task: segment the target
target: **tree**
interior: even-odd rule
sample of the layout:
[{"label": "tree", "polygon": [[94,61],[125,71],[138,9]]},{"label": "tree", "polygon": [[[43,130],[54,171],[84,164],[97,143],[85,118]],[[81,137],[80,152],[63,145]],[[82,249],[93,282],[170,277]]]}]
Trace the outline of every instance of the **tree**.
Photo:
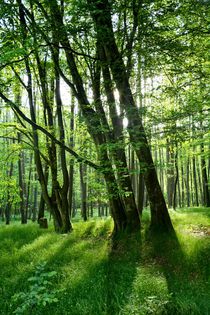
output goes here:
[{"label": "tree", "polygon": [[[75,1],[25,1],[17,0],[17,2],[3,1],[1,9],[3,37],[1,46],[3,53],[0,58],[1,82],[0,96],[13,110],[22,129],[21,141],[27,140],[34,149],[34,161],[42,192],[39,217],[44,215],[43,208],[44,202],[52,214],[56,231],[67,232],[71,230],[70,216],[72,212],[73,188],[73,182],[78,183],[79,168],[84,205],[88,205],[89,195],[93,201],[91,181],[85,182],[86,178],[95,178],[89,172],[89,166],[98,171],[99,182],[103,183],[102,174],[106,184],[111,213],[114,220],[114,231],[118,232],[126,229],[132,232],[140,229],[140,218],[144,197],[144,184],[151,211],[151,228],[158,230],[173,231],[166,204],[175,208],[178,204],[198,204],[199,199],[208,204],[209,189],[208,184],[208,173],[209,159],[206,139],[209,123],[205,116],[207,112],[206,98],[207,92],[206,78],[208,74],[206,63],[208,55],[201,52],[206,49],[207,11],[204,3],[199,4],[193,0],[183,3],[159,1],[152,3],[144,1],[116,1],[112,3],[108,1],[84,0],[79,3]],[[75,141],[82,134],[76,135],[77,130],[74,126],[78,107],[83,121],[90,136],[89,140],[94,154],[82,151]],[[66,89],[71,88],[72,97],[69,93],[68,109],[63,103],[63,85]],[[10,89],[10,85],[19,86],[21,97],[18,103],[15,98],[16,93],[15,88]],[[196,14],[190,15],[186,12],[194,2]],[[193,106],[196,106],[197,115],[192,116]],[[201,140],[198,145],[195,138],[196,133]],[[198,181],[204,187],[198,191]],[[11,10],[15,13],[15,18],[11,18]],[[27,106],[23,106],[27,97]],[[74,157],[80,164],[74,163]],[[45,166],[49,165],[49,173]],[[195,154],[201,156],[200,160]]]},{"label": "tree", "polygon": [[110,68],[120,96],[120,103],[122,110],[126,112],[128,120],[128,130],[132,144],[134,148],[140,163],[144,165],[145,170],[144,177],[150,202],[151,214],[151,227],[157,229],[173,230],[173,229],[165,202],[157,177],[157,176],[149,147],[146,136],[138,110],[133,98],[124,63],[116,44],[113,31],[111,17],[111,8],[108,1],[90,1],[87,2],[92,6],[91,11],[96,27],[98,40],[102,41],[106,58]]}]

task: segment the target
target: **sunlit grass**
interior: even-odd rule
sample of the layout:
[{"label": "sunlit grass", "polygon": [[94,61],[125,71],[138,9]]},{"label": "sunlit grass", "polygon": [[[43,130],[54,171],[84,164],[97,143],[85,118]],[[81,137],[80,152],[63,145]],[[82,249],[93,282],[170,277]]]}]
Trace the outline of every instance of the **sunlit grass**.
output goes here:
[{"label": "sunlit grass", "polygon": [[10,315],[15,311],[10,298],[15,294],[22,291],[26,292],[29,288],[28,278],[33,275],[36,267],[42,260],[47,262],[47,271],[55,270],[57,274],[53,281],[53,287],[58,290],[58,303],[50,305],[41,312],[47,315],[109,315],[180,314],[185,315],[198,314],[205,315],[210,314],[210,284],[209,280],[210,244],[209,236],[199,232],[199,227],[203,232],[203,227],[210,225],[209,209],[194,208],[181,210],[171,212],[177,236],[169,238],[165,235],[148,237],[145,233],[149,217],[148,212],[144,212],[142,237],[136,234],[130,237],[125,235],[113,245],[110,237],[113,226],[111,219],[100,219],[74,223],[74,231],[67,235],[59,235],[53,232],[52,226],[47,230],[40,230],[36,224],[30,224],[22,226],[16,223],[9,226],[0,225],[0,315]]}]

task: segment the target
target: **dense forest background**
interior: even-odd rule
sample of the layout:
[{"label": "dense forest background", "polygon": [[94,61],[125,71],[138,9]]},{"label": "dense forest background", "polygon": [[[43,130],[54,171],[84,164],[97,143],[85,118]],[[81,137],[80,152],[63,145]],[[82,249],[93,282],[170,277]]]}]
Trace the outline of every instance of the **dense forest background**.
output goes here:
[{"label": "dense forest background", "polygon": [[209,74],[209,2],[204,0],[172,1],[163,0],[153,1],[121,1],[71,0],[65,1],[13,0],[0,2],[0,73],[0,212],[1,220],[9,224],[12,218],[20,219],[23,224],[30,220],[35,221],[45,216],[48,210],[52,216],[56,232],[67,232],[72,229],[71,218],[81,216],[86,221],[88,217],[113,215],[115,232],[126,229],[133,231],[140,228],[141,214],[145,206],[151,208],[151,227],[172,230],[167,208],[178,208],[196,206],[210,206],[210,193]]}]

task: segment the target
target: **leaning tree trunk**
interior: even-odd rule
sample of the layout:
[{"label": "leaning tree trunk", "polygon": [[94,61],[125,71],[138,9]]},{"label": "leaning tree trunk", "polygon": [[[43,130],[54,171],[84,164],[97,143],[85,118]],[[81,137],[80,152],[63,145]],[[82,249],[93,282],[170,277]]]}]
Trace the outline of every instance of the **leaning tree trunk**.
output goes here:
[{"label": "leaning tree trunk", "polygon": [[[136,230],[140,228],[140,223],[139,212],[135,202],[135,199],[130,175],[128,169],[125,151],[125,147],[123,131],[123,122],[121,117],[117,114],[116,103],[112,86],[111,76],[108,65],[106,63],[102,63],[102,68],[104,83],[105,90],[109,108],[110,116],[112,122],[113,132],[113,142],[115,143],[112,154],[117,168],[119,184],[124,193],[123,200],[125,205],[125,209],[127,216],[129,229]],[[101,53],[102,58],[104,55],[104,49]]]},{"label": "leaning tree trunk", "polygon": [[[105,134],[105,144],[109,153],[113,160],[116,167],[117,181],[122,192],[121,197],[125,209],[127,220],[127,230],[131,231],[140,230],[140,220],[138,211],[136,205],[130,175],[128,169],[125,152],[125,148],[123,130],[123,123],[121,118],[117,115],[116,104],[112,87],[111,77],[108,68],[105,64],[103,68],[103,73],[105,90],[109,107],[110,115],[112,123],[113,130],[110,130],[109,125],[107,121],[106,115],[104,111],[101,99],[100,88],[100,66],[97,67],[95,73],[95,77],[93,81],[93,89],[94,101],[97,112],[100,113],[100,118],[101,124]],[[100,53],[100,46],[99,48],[99,55]]]},{"label": "leaning tree trunk", "polygon": [[149,147],[138,109],[134,101],[131,90],[123,60],[119,52],[115,41],[111,18],[111,10],[109,0],[100,1],[92,0],[88,0],[90,7],[90,11],[96,26],[98,40],[100,40],[105,50],[106,58],[109,63],[110,68],[120,96],[120,103],[123,111],[125,111],[129,122],[128,125],[128,129],[129,135],[139,161],[144,167],[145,171],[144,176],[150,203],[151,213],[151,227],[154,229],[159,229],[168,231],[173,230],[173,228],[165,201],[159,183]]}]

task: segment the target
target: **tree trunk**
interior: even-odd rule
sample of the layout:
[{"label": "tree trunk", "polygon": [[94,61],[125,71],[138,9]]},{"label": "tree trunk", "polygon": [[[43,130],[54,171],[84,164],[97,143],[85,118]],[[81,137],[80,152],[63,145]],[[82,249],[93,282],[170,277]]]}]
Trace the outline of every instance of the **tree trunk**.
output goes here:
[{"label": "tree trunk", "polygon": [[26,191],[26,203],[25,208],[26,206],[26,213],[27,211],[26,215],[28,219],[29,218],[28,215],[29,206],[29,202],[30,194],[32,193],[31,190],[31,181],[32,167],[32,163],[33,155],[34,154],[30,153],[29,162],[29,166],[28,181]]},{"label": "tree trunk", "polygon": [[[25,186],[24,171],[24,158],[22,150],[19,154],[18,165],[19,184],[20,203],[20,207],[21,221],[22,224],[26,224],[27,222],[26,202]],[[20,144],[21,140],[21,136],[19,132],[18,133],[18,141]]]},{"label": "tree trunk", "polygon": [[35,222],[37,217],[38,209],[38,187],[36,182],[35,185],[35,186],[33,190],[33,196],[32,211],[32,221]]},{"label": "tree trunk", "polygon": [[181,192],[182,206],[183,207],[186,205],[185,200],[185,196],[184,181],[184,170],[183,161],[182,159],[181,166],[181,173],[182,177],[181,186]]},{"label": "tree trunk", "polygon": [[144,197],[145,193],[144,189],[145,187],[143,173],[142,175],[141,170],[139,170],[138,183],[137,200],[138,212],[139,210],[140,215],[142,215],[144,203]]},{"label": "tree trunk", "polygon": [[[39,202],[39,206],[37,220],[39,223],[39,219],[44,217],[45,215],[45,208],[46,202],[44,196],[43,191],[41,191],[41,194]],[[46,163],[44,171],[44,176],[46,185],[48,184],[49,172],[49,167]],[[35,174],[35,180],[37,176]]]},{"label": "tree trunk", "polygon": [[90,8],[89,8],[96,26],[96,28],[98,39],[102,44],[105,52],[106,58],[109,63],[110,68],[120,96],[120,102],[122,110],[125,111],[129,122],[128,125],[128,130],[132,144],[134,148],[139,161],[145,170],[144,177],[150,202],[151,214],[151,227],[154,229],[158,229],[168,231],[173,230],[173,228],[166,205],[158,180],[156,172],[149,147],[138,109],[135,104],[134,101],[128,80],[124,63],[122,57],[119,52],[116,44],[112,27],[110,3],[106,0],[103,1],[89,0]]},{"label": "tree trunk", "polygon": [[[60,149],[61,167],[63,179],[63,183],[61,189],[56,189],[57,204],[60,206],[60,211],[63,223],[62,231],[66,233],[72,230],[72,227],[70,219],[68,199],[69,181],[69,177],[66,160],[66,152],[65,150],[62,146]],[[59,54],[58,50],[56,50],[54,55],[55,69],[55,80],[56,78],[55,94],[57,109],[58,124],[59,128],[60,137],[60,141],[65,144],[65,135],[63,119],[62,108],[62,104],[60,88],[60,77],[56,65],[59,61]],[[57,39],[55,39],[55,43],[57,43]]]},{"label": "tree trunk", "polygon": [[175,171],[174,189],[173,196],[173,209],[176,210],[177,202],[177,197],[176,199],[177,193],[177,186],[179,178],[178,160],[178,147],[176,144],[176,151],[174,155],[174,159]]},{"label": "tree trunk", "polygon": [[[73,54],[71,48],[67,33],[63,24],[62,16],[58,5],[56,0],[54,0],[49,3],[51,11],[52,20],[52,24],[53,30],[55,29],[57,33],[57,38],[59,38],[61,44],[64,48],[66,56],[68,66],[70,70],[72,77],[74,85],[75,83],[76,91],[73,87],[73,91],[78,100],[81,110],[83,116],[85,120],[88,130],[92,137],[97,147],[101,146],[104,142],[103,135],[99,130],[100,123],[98,115],[89,104],[86,93],[84,88],[82,79],[78,71]],[[107,163],[110,174],[109,175],[107,170],[105,170],[104,175],[107,185],[107,190],[108,188],[110,202],[112,206],[112,213],[115,224],[115,232],[126,227],[126,217],[124,212],[124,208],[121,201],[119,197],[115,197],[116,193],[118,189],[116,191],[116,181],[110,161],[107,152],[99,152],[99,159],[104,166],[107,167]],[[70,84],[70,85],[72,89],[72,85]]]},{"label": "tree trunk", "polygon": [[81,211],[82,217],[84,221],[87,221],[87,165],[80,163],[79,167],[80,177],[81,196]]},{"label": "tree trunk", "polygon": [[[7,187],[7,197],[5,209],[5,221],[6,225],[9,225],[10,223],[11,215],[12,201],[11,199],[12,197],[10,193],[9,187]],[[8,174],[9,179],[11,179],[11,178],[13,174],[13,171],[14,165],[12,161],[10,164],[10,166]],[[3,216],[2,217],[3,219]]]},{"label": "tree trunk", "polygon": [[[196,205],[197,207],[199,206],[198,191],[197,179],[196,170],[196,160],[194,154],[193,157],[193,161],[192,159],[193,167],[193,178],[194,182],[195,198]],[[195,151],[195,146],[194,148],[194,153]]]},{"label": "tree trunk", "polygon": [[169,143],[169,139],[167,139],[166,151],[167,169],[167,189],[168,203],[168,207],[171,208],[172,208],[173,204],[173,199],[175,188],[175,183],[174,164],[174,150],[173,145]]},{"label": "tree trunk", "polygon": [[[73,196],[74,175],[74,159],[70,159],[69,174],[69,190],[68,195],[69,211],[70,219],[72,215]],[[74,147],[74,115],[75,103],[75,99],[72,92],[71,103],[71,108],[70,127],[70,131],[71,135],[70,136],[69,143],[70,147]]]},{"label": "tree trunk", "polygon": [[[140,226],[140,219],[138,209],[136,205],[134,193],[131,180],[131,177],[129,173],[126,159],[125,148],[123,130],[123,122],[121,117],[117,114],[116,105],[114,94],[112,86],[111,75],[108,67],[106,63],[103,63],[103,67],[102,67],[104,83],[105,90],[109,108],[110,115],[112,123],[113,131],[112,141],[111,142],[115,144],[111,152],[116,167],[120,189],[123,191],[122,199],[124,204],[127,217],[127,228],[132,231],[139,230]],[[100,99],[99,85],[98,88],[98,93],[95,86],[95,100]],[[100,50],[101,57],[104,57],[104,52]],[[105,120],[106,129],[108,129],[108,125]],[[102,112],[102,108],[100,111]]]},{"label": "tree trunk", "polygon": [[210,192],[208,184],[208,179],[207,174],[206,163],[204,153],[205,155],[204,145],[202,141],[201,146],[201,160],[202,178],[203,185],[204,199],[204,205],[208,207],[210,207]]},{"label": "tree trunk", "polygon": [[186,190],[187,203],[187,207],[190,207],[190,190],[189,175],[189,157],[187,157],[186,170],[186,178],[185,182]]}]

